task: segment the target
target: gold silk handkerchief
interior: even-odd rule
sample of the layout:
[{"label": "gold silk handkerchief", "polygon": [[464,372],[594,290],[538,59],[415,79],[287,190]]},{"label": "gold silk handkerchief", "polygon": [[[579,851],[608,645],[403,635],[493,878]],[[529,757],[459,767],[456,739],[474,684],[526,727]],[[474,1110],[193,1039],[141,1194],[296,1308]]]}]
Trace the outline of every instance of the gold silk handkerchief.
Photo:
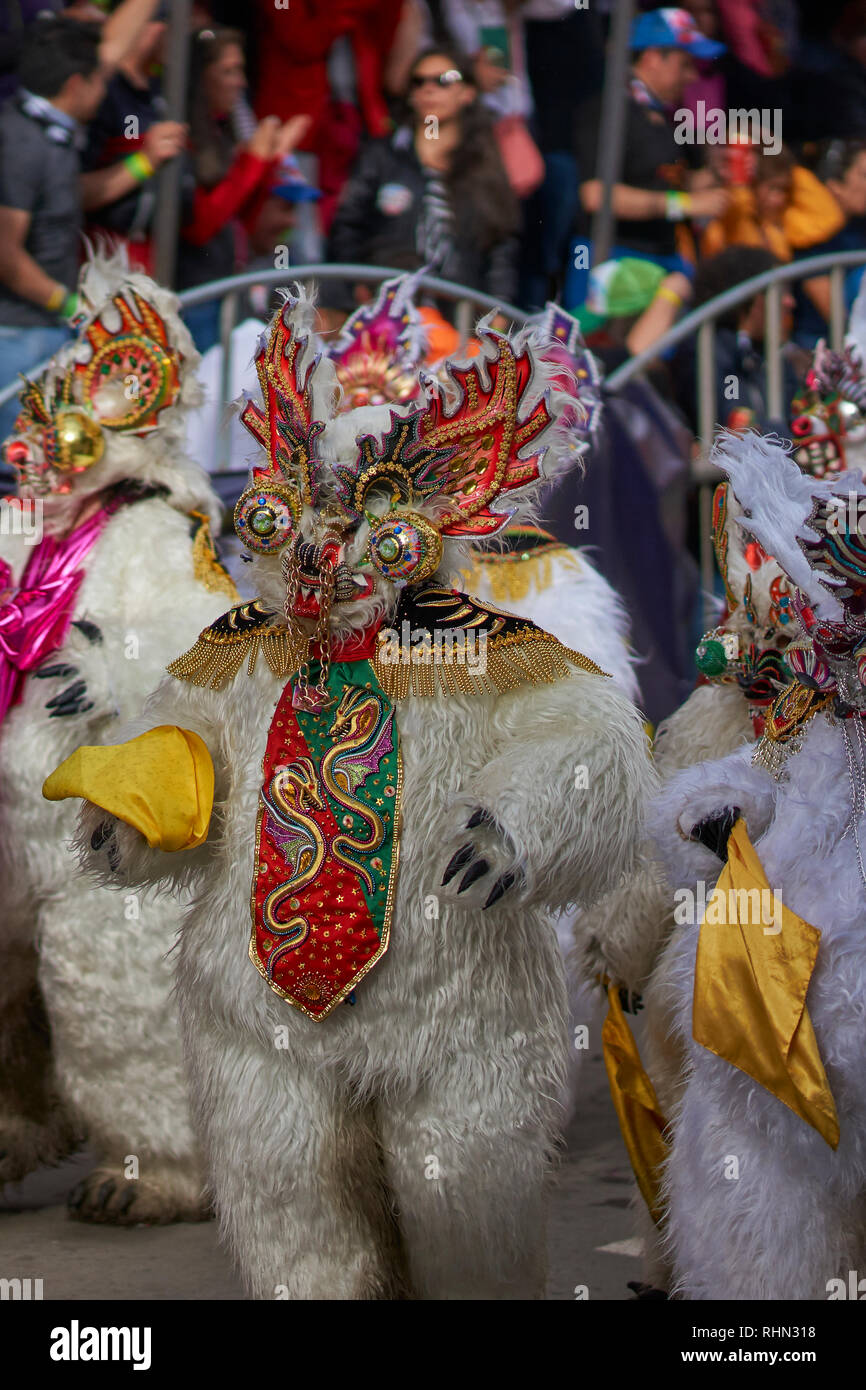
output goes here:
[{"label": "gold silk handkerchief", "polygon": [[45,780],[42,794],[49,800],[57,801],[72,797],[82,797],[137,829],[151,847],[170,852],[196,847],[206,841],[213,804],[214,772],[211,756],[202,739],[195,732],[163,724],[127,742],[111,746],[81,746]]},{"label": "gold silk handkerchief", "polygon": [[[775,899],[756,851],[749,840],[745,819],[738,819],[728,840],[728,861],[707,904],[698,942],[693,1009],[693,1036],[698,1043],[753,1078],[809,1124],[835,1149],[840,1141],[838,1116],[806,1005],[806,995],[816,960],[821,932]],[[776,912],[765,910],[772,901]]]},{"label": "gold silk handkerchief", "polygon": [[659,1222],[663,1214],[659,1193],[661,1167],[667,1156],[666,1125],[660,1111],[653,1085],[643,1066],[638,1049],[623,1011],[618,987],[611,983],[608,987],[609,1010],[602,1029],[603,1052],[612,1098],[627,1151],[641,1193],[655,1222]]}]

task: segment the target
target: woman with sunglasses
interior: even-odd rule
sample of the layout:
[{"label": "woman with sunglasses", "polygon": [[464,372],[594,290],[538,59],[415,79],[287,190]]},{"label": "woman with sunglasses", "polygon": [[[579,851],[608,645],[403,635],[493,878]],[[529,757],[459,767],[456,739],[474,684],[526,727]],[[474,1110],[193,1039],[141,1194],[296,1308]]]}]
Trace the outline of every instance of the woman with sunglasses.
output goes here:
[{"label": "woman with sunglasses", "polygon": [[369,143],[344,188],[329,237],[329,255],[332,260],[390,266],[410,270],[426,265],[432,273],[509,301],[515,293],[519,213],[503,167],[490,119],[456,54],[438,46],[425,49],[412,65],[406,97],[407,119],[389,138]]}]

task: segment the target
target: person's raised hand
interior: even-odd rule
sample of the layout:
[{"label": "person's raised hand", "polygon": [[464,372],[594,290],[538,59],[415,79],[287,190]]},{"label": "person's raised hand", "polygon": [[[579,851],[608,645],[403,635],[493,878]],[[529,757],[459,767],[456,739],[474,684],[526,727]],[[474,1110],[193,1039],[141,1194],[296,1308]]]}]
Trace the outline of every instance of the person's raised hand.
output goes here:
[{"label": "person's raised hand", "polygon": [[725,188],[718,187],[697,191],[690,194],[690,215],[696,218],[703,218],[710,219],[723,217],[729,206],[731,198],[730,191]]},{"label": "person's raised hand", "polygon": [[258,123],[255,131],[248,141],[245,148],[248,153],[264,161],[268,161],[274,158],[276,141],[280,130],[280,122],[276,116],[268,116]]},{"label": "person's raised hand", "polygon": [[305,114],[298,114],[288,120],[280,127],[275,139],[274,158],[282,158],[292,153],[304,138],[312,123],[312,118]]},{"label": "person's raised hand", "polygon": [[492,61],[485,50],[481,50],[473,62],[473,75],[474,83],[479,90],[484,93],[492,92],[508,80],[510,75],[507,69],[499,63]]},{"label": "person's raised hand", "polygon": [[183,150],[187,136],[187,128],[185,124],[172,121],[164,121],[153,124],[143,135],[142,150],[155,169],[176,156]]}]

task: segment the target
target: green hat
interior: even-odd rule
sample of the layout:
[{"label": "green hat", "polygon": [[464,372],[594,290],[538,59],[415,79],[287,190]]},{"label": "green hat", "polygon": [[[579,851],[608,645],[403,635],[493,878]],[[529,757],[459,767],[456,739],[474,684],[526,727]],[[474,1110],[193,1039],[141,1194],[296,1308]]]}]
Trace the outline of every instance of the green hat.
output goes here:
[{"label": "green hat", "polygon": [[576,314],[584,332],[591,332],[610,318],[623,317],[641,313],[651,303],[667,273],[662,267],[651,261],[635,257],[607,261],[590,272],[586,302]]}]

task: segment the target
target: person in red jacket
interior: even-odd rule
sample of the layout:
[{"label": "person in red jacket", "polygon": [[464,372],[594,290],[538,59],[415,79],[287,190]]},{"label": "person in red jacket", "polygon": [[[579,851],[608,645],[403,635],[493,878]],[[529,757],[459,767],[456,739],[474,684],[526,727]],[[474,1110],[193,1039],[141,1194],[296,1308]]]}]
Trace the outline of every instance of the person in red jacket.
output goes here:
[{"label": "person in red jacket", "polygon": [[[372,138],[383,138],[391,128],[384,93],[384,70],[401,15],[404,0],[292,0],[289,9],[263,4],[256,7],[258,70],[254,108],[260,116],[273,112],[284,121],[299,113],[308,113],[312,121],[300,147],[318,157],[318,169],[307,171],[322,189],[321,218],[323,230],[328,231],[340,191],[357,156],[362,128]],[[354,66],[357,108],[332,96],[327,61],[336,40],[349,39]]]},{"label": "person in red jacket", "polygon": [[[247,233],[255,224],[281,161],[291,153],[309,126],[309,116],[300,114],[282,124],[275,114],[260,120],[247,140],[239,138],[244,119],[251,117],[244,101],[246,81],[242,35],[231,29],[204,29],[194,37],[190,88],[190,156],[196,181],[190,205],[184,210],[177,270],[177,285],[180,290],[232,275],[247,262]],[[219,304],[216,300],[187,310],[184,316],[201,353],[218,341]]]}]

